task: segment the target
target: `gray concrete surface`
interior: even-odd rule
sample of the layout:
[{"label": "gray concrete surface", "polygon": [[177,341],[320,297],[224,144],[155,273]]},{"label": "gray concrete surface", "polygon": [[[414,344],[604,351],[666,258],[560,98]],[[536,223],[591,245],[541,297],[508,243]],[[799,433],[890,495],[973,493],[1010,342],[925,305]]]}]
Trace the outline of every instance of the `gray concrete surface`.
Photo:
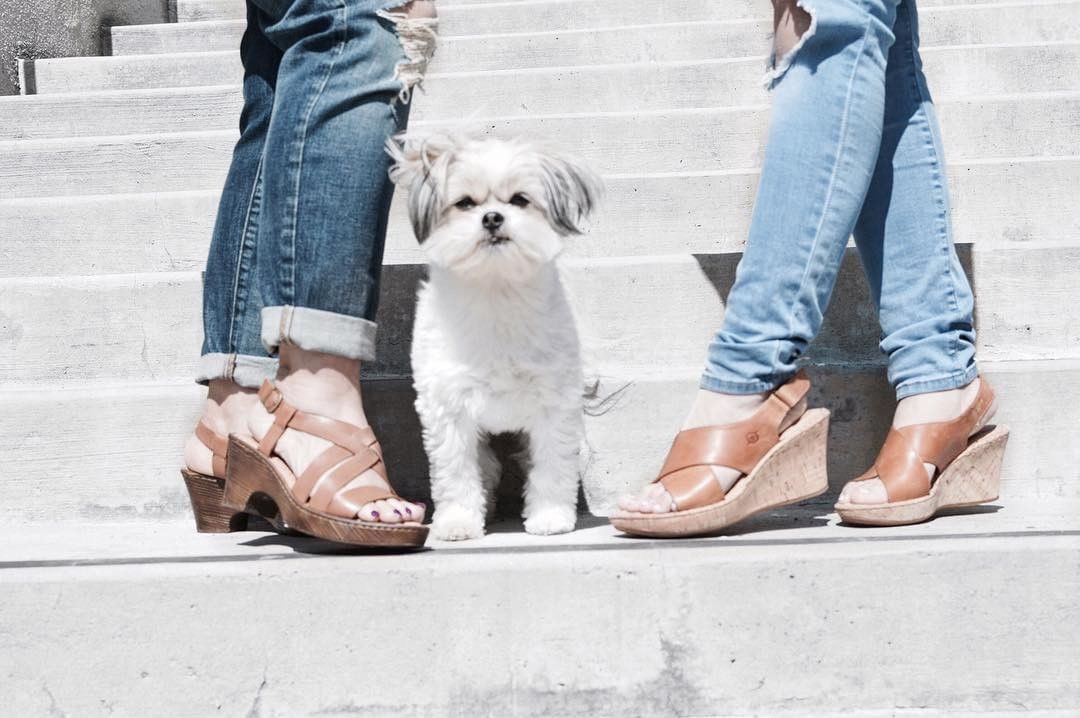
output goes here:
[{"label": "gray concrete surface", "polygon": [[16,94],[20,91],[17,61],[21,59],[32,59],[101,54],[108,51],[109,26],[162,22],[168,19],[169,0],[5,0],[0,6],[0,95]]},{"label": "gray concrete surface", "polygon": [[[477,34],[468,17],[455,13],[453,6],[441,23],[438,53],[433,69],[444,66],[459,71],[504,70],[550,66],[644,62],[662,58],[668,61],[691,61],[725,56],[733,51],[766,53],[772,25],[767,3],[760,5],[760,19],[699,21],[682,21],[673,14],[670,22],[660,25],[633,25],[602,29],[582,28],[557,31],[533,31],[495,37]],[[977,5],[928,9],[923,12],[922,46],[1006,43],[1016,44],[1075,40],[1077,0],[1063,0],[1040,8],[1039,22],[1032,22],[1029,2],[1002,3],[989,8]],[[237,49],[246,23],[243,19],[193,23],[112,27],[112,47],[114,55],[223,50]]]},{"label": "gray concrete surface", "polygon": [[[70,562],[71,548],[0,567],[0,632],[6,649],[0,653],[0,700],[15,715],[178,715],[557,716],[820,715],[855,710],[890,714],[1076,710],[1080,702],[1074,667],[1080,659],[1080,537],[1074,527],[1039,512],[1009,517],[1008,507],[997,514],[943,518],[926,527],[874,534],[833,525],[811,512],[759,518],[755,534],[694,542],[641,542],[615,537],[603,526],[551,540],[508,534],[472,546],[442,547],[414,556],[345,556],[309,541],[250,534],[194,541],[204,549],[163,552],[162,541],[185,545],[183,530],[161,530],[157,539],[117,527],[114,539],[139,548],[119,552],[102,547],[90,563]],[[1025,517],[1042,528],[1022,528]]]},{"label": "gray concrete surface", "polygon": [[[6,522],[146,521],[188,515],[190,510],[178,469],[184,440],[197,419],[203,394],[193,383],[175,382],[82,384],[75,390],[30,386],[0,392],[0,455],[5,456],[5,501],[0,507],[0,517]],[[983,369],[999,394],[1002,408],[998,419],[1013,429],[1003,471],[1004,500],[1035,499],[1052,503],[1080,499],[1080,444],[1075,441],[1075,427],[1080,421],[1080,360],[984,362]],[[588,450],[582,463],[586,509],[606,514],[619,494],[653,480],[696,387],[699,374],[696,367],[666,367],[651,374],[606,372],[589,403],[586,425]],[[887,431],[893,400],[881,368],[810,366],[816,389],[811,403],[833,411],[829,449],[831,494],[817,501],[828,505],[845,481],[869,467]],[[424,500],[428,494],[427,463],[421,444],[410,379],[374,379],[365,384],[365,399],[396,487],[403,494]]]}]

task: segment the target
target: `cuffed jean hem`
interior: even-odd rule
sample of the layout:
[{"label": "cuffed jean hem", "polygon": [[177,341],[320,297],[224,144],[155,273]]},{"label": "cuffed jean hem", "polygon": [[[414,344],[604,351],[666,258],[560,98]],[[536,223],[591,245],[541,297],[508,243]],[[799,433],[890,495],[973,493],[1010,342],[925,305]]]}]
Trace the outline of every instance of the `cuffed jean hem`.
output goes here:
[{"label": "cuffed jean hem", "polygon": [[913,395],[959,389],[968,385],[980,375],[977,365],[973,365],[965,370],[930,379],[921,379],[917,381],[910,381],[902,383],[896,387],[897,401]]},{"label": "cuffed jean hem", "polygon": [[262,326],[261,341],[269,352],[274,353],[283,342],[307,351],[321,352],[354,360],[369,361],[375,359],[376,324],[370,320],[311,308],[287,306],[271,306],[262,308],[261,317]]},{"label": "cuffed jean hem", "polygon": [[232,381],[241,387],[255,389],[259,388],[264,380],[274,380],[278,369],[278,362],[275,358],[238,354],[210,353],[202,356],[199,361],[196,382],[205,385],[212,380],[223,379]]},{"label": "cuffed jean hem", "polygon": [[717,393],[744,395],[764,393],[773,391],[792,377],[781,378],[773,382],[763,381],[735,382],[720,380],[708,375],[703,375],[698,386],[705,390]]}]

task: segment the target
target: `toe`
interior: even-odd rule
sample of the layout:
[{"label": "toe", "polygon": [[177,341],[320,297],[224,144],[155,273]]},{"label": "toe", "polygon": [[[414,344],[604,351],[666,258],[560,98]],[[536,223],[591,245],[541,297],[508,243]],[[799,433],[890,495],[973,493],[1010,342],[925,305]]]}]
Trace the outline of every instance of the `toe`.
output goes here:
[{"label": "toe", "polygon": [[376,522],[381,520],[381,513],[377,508],[375,503],[370,503],[364,505],[357,514],[358,519],[369,522]]},{"label": "toe", "polygon": [[849,491],[848,500],[850,503],[861,504],[880,504],[889,502],[887,492],[883,483],[880,479],[870,479],[865,481],[857,482],[851,486]]},{"label": "toe", "polygon": [[403,522],[403,515],[401,511],[393,505],[392,500],[381,500],[374,503],[379,515],[379,521],[383,523],[394,524]]},{"label": "toe", "polygon": [[426,509],[425,505],[421,502],[405,502],[405,507],[406,521],[410,522],[423,523],[425,517]]}]

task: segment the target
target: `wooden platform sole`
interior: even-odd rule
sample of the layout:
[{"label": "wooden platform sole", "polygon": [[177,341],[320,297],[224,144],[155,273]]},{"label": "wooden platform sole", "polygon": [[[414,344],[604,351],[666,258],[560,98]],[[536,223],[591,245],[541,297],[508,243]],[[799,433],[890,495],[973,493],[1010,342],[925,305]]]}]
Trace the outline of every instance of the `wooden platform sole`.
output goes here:
[{"label": "wooden platform sole", "polygon": [[714,534],[754,514],[821,495],[828,490],[826,455],[829,413],[827,409],[811,409],[782,435],[779,443],[764,456],[752,473],[739,480],[721,502],[698,508],[664,514],[632,514],[610,519],[614,527],[628,534],[639,536],[672,538]]},{"label": "wooden platform sole", "polygon": [[975,437],[968,447],[938,477],[927,496],[906,501],[875,505],[855,504],[836,504],[835,509],[845,523],[875,526],[892,526],[918,523],[928,520],[943,509],[975,506],[994,501],[999,497],[1001,468],[1010,430],[1004,426],[989,427]]},{"label": "wooden platform sole", "polygon": [[418,523],[388,524],[335,517],[310,510],[297,502],[281,472],[287,470],[261,454],[255,445],[234,435],[230,437],[227,474],[223,504],[238,512],[268,499],[275,504],[282,523],[291,530],[326,540],[357,546],[377,548],[418,548],[424,546],[429,528]]},{"label": "wooden platform sole", "polygon": [[239,531],[251,531],[284,532],[284,527],[274,523],[271,517],[264,516],[253,507],[246,511],[237,511],[223,505],[225,479],[203,474],[184,468],[181,473],[189,495],[198,533],[227,533]]}]

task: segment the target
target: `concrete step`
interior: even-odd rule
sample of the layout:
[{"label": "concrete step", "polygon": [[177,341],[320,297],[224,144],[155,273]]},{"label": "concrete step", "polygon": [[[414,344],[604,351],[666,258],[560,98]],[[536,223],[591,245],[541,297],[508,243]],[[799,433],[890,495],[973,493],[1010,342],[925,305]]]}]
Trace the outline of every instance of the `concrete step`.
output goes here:
[{"label": "concrete step", "polygon": [[[673,108],[766,105],[770,99],[761,85],[761,58],[511,72],[436,75],[428,79],[428,92],[418,95],[412,116],[413,123],[454,119],[545,114],[656,110]],[[236,128],[242,99],[239,87],[214,85],[230,77],[230,70],[213,65],[235,62],[231,53],[179,57],[178,65],[159,68],[166,73],[191,64],[205,63],[198,81],[210,86],[60,93],[0,99],[0,113],[11,120],[0,127],[0,140],[231,129]],[[1075,69],[1080,76],[1080,44],[1042,46],[959,48],[928,52],[928,69],[938,100],[1011,92],[1031,93],[1044,86],[1053,91],[1080,90],[1080,82],[1068,74]],[[140,58],[97,58],[98,69],[109,69],[100,62],[146,61],[148,69],[160,59],[151,56]],[[1049,65],[1046,82],[1028,82],[1024,72],[1043,73],[1042,64]],[[485,96],[463,106],[461,98],[476,95],[483,87]],[[699,89],[689,98],[683,89],[689,85]]]},{"label": "concrete step", "polygon": [[[560,144],[608,174],[677,173],[742,170],[758,164],[765,139],[762,129],[767,123],[767,107],[752,107],[560,116],[538,116],[488,120],[481,129],[484,133],[559,138]],[[0,150],[9,160],[0,170],[0,196],[23,197],[217,189],[223,183],[236,133],[215,131],[155,135],[0,142]],[[951,157],[964,161],[999,158],[1072,156],[1079,154],[1076,139],[1080,121],[1080,92],[1045,95],[1006,96],[941,103],[943,135]]]},{"label": "concrete step", "polygon": [[[4,236],[15,237],[0,268],[0,277],[87,275],[186,271],[195,273],[203,268],[217,207],[217,191],[156,193],[0,200],[0,223]],[[607,177],[604,204],[588,236],[565,244],[569,257],[637,256],[661,253],[711,254],[741,251],[746,237],[758,177],[756,170],[728,172]],[[1080,206],[1074,200],[1073,188],[1080,185],[1080,158],[1063,159],[995,160],[951,164],[949,174],[956,242],[985,248],[1080,244]],[[404,196],[399,192],[393,206],[385,256],[387,265],[424,262],[405,216]]]},{"label": "concrete step", "polygon": [[[14,340],[0,347],[0,386],[33,383],[75,386],[84,381],[128,381],[181,380],[194,375],[201,341],[201,282],[199,273],[166,272],[158,274],[0,280],[0,305],[4,306],[4,333]],[[655,366],[698,366],[704,359],[706,346],[720,324],[740,253],[566,260],[563,273],[576,310],[589,373],[646,369]],[[1059,308],[1072,297],[1080,276],[1080,246],[988,249],[966,245],[959,249],[978,296],[976,319],[982,360],[1080,359],[1080,330],[1071,314]],[[850,249],[823,332],[808,356],[812,362],[831,365],[880,363],[878,323],[855,252]],[[389,265],[383,271],[377,361],[365,367],[372,376],[400,376],[410,374],[409,355],[417,284],[425,273],[421,265]]]},{"label": "concrete step", "polygon": [[[1035,504],[1008,504],[995,514],[946,517],[927,526],[865,531],[828,524],[811,514],[770,516],[752,525],[757,533],[689,542],[622,540],[601,524],[561,537],[531,538],[504,532],[475,543],[402,556],[348,555],[315,541],[254,534],[195,536],[182,524],[88,525],[58,534],[5,528],[4,538],[50,544],[62,559],[9,561],[0,571],[1,631],[11,638],[0,662],[5,674],[0,696],[16,715],[99,715],[103,705],[123,714],[319,715],[345,713],[417,716],[725,715],[1002,716],[1075,714],[1080,694],[1071,669],[1080,657],[1080,576],[1075,559],[1080,543],[1074,520]],[[392,647],[371,655],[372,621],[344,616],[342,606],[363,606],[358,616],[379,616],[379,625],[401,627]],[[110,538],[100,557],[84,553],[88,536]],[[717,586],[740,602],[719,616]],[[118,638],[154,636],[136,652]]]},{"label": "concrete step", "polygon": [[[189,515],[188,501],[179,473],[183,443],[197,420],[206,392],[191,382],[90,384],[65,388],[34,385],[0,389],[0,454],[5,457],[5,500],[0,506],[3,525],[26,522],[54,525],[73,522],[178,518]],[[597,386],[585,419],[589,451],[582,461],[587,508],[594,513],[607,514],[617,497],[652,480],[696,390],[700,367],[664,366],[663,373],[607,373]],[[1037,499],[1049,505],[1080,499],[1077,471],[1080,453],[1073,429],[1080,420],[1080,361],[1059,360],[1047,362],[982,362],[982,368],[1000,396],[1001,410],[997,420],[1012,428],[1003,477],[1003,500]],[[894,401],[881,368],[810,367],[815,389],[811,403],[833,411],[829,447],[831,492],[815,504],[831,506],[844,482],[870,466],[888,429]],[[365,404],[385,451],[390,475],[401,494],[428,500],[427,467],[409,379],[372,379],[365,382]],[[507,475],[508,489],[515,488],[520,471]],[[1050,406],[1055,420],[1045,420]]]},{"label": "concrete step", "polygon": [[[472,26],[459,24],[453,12],[442,25],[437,58],[431,70],[451,69],[455,71],[503,70],[547,66],[571,66],[667,60],[695,60],[767,53],[773,22],[762,13],[757,19],[682,22],[677,16],[662,24],[636,25],[598,29],[588,27],[542,32],[516,32],[500,35],[477,34]],[[924,12],[921,39],[923,46],[1010,43],[1031,43],[1074,40],[1080,32],[1079,3],[1069,0],[1032,8],[1028,1],[987,7],[978,5],[932,8]],[[241,20],[195,23],[119,26],[111,28],[112,55],[126,55],[237,50],[247,21]],[[522,27],[533,27],[527,20]]]},{"label": "concrete step", "polygon": [[[565,68],[542,68],[471,73],[432,73],[425,84],[427,91],[417,102],[417,110],[426,118],[443,119],[470,116],[575,112],[645,108],[687,107],[687,85],[702,89],[692,98],[693,106],[734,105],[764,101],[761,56],[693,62],[657,62]],[[1023,45],[982,45],[927,48],[924,54],[926,70],[936,97],[1080,89],[1080,42]],[[216,85],[240,82],[242,71],[235,51],[40,60],[35,63],[33,93],[40,94]]]},{"label": "concrete step", "polygon": [[[695,3],[689,0],[666,0],[662,4],[643,0],[463,0],[452,5],[438,2],[443,28],[463,28],[468,34],[512,33],[527,28],[531,30],[564,30],[585,27],[605,27],[685,21],[731,20],[763,17],[762,4],[756,0],[725,0],[722,8],[716,3]],[[176,0],[176,15],[179,23],[245,19],[244,3],[239,0]],[[975,4],[1002,4],[1000,0],[923,0],[918,4],[921,12],[936,7],[960,7]],[[1055,0],[1032,0],[1026,4],[1034,9],[1045,4],[1055,4]],[[1022,4],[1017,0],[1012,0],[1004,5]]]}]

